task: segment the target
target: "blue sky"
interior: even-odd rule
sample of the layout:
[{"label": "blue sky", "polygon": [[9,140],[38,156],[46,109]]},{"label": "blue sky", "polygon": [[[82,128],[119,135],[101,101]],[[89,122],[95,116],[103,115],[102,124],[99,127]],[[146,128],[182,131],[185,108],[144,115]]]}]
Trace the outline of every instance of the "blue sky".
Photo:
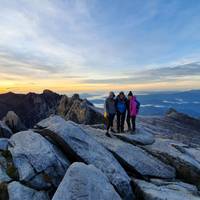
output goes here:
[{"label": "blue sky", "polygon": [[200,57],[200,0],[98,0],[11,0],[0,0],[0,78],[0,90],[4,91],[11,90],[18,91],[35,90],[39,91],[44,87],[49,87],[58,91],[83,90],[107,89],[111,87],[130,88],[134,87],[139,90],[193,89],[200,88]]}]

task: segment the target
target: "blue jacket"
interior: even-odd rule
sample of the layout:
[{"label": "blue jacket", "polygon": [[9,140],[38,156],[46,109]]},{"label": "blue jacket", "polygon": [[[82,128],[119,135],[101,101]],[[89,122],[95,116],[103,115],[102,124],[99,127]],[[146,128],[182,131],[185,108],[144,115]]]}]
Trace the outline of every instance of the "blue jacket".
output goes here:
[{"label": "blue jacket", "polygon": [[121,113],[122,113],[126,112],[127,106],[127,98],[125,97],[122,101],[119,97],[119,95],[116,100],[116,105],[115,103],[116,107],[116,110]]}]

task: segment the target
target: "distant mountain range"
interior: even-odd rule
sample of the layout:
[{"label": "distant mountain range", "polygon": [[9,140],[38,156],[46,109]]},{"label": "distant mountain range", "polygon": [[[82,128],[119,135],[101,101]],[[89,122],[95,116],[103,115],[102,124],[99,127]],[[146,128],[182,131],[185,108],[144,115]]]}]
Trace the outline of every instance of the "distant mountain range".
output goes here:
[{"label": "distant mountain range", "polygon": [[[194,117],[200,117],[200,90],[190,90],[192,91],[178,92],[143,92],[136,95],[141,104],[140,114],[143,115],[147,116],[154,115],[163,115],[169,108],[173,108],[180,112],[181,112],[185,113]],[[106,97],[106,94],[86,94],[86,93],[81,95],[82,97],[87,98],[94,104],[98,107],[103,107],[104,101]]]},{"label": "distant mountain range", "polygon": [[[58,106],[63,95],[60,95],[49,90],[44,90],[42,94],[31,93],[25,94],[16,94],[11,92],[3,94],[0,94],[0,120],[6,115],[8,111],[14,111],[20,118],[24,124],[28,128],[33,127],[36,123],[52,114],[56,114]],[[185,113],[191,116],[195,117],[200,118],[200,90],[192,90],[194,91],[178,92],[163,92],[145,93],[141,93],[136,96],[141,103],[140,115],[149,116],[163,116],[169,108],[173,108],[180,112]],[[102,93],[96,94],[88,94],[84,93],[79,96],[83,99],[86,98],[96,106],[102,108],[106,97],[106,95]]]}]

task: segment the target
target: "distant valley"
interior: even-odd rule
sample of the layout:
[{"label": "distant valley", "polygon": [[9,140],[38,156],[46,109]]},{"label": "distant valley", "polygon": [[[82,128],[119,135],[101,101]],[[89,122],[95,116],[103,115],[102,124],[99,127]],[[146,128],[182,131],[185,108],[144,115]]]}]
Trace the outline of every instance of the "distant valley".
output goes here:
[{"label": "distant valley", "polygon": [[[180,112],[185,113],[191,116],[199,118],[200,116],[200,90],[190,90],[192,91],[178,92],[145,92],[136,94],[136,95],[138,99],[141,103],[140,115],[150,116],[153,115],[164,115],[169,108],[173,108]],[[98,107],[103,107],[104,101],[106,97],[106,94],[102,93],[100,94],[82,94],[81,96],[82,98],[86,98]]]}]

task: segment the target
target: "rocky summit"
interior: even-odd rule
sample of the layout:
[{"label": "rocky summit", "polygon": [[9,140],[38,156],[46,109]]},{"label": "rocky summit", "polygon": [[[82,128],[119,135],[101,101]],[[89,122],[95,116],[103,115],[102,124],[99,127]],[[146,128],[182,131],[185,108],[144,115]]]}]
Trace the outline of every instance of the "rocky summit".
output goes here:
[{"label": "rocky summit", "polygon": [[[49,111],[44,115],[38,115],[35,119],[34,123],[26,121],[29,118],[21,118],[21,113],[17,113],[18,109],[9,110],[5,110],[5,114],[0,123],[0,200],[76,200],[186,200],[200,200],[200,139],[199,120],[180,113],[174,110],[170,110],[164,117],[145,117],[139,116],[137,122],[137,129],[135,133],[111,134],[111,137],[107,137],[104,130],[102,129],[103,117],[102,111],[94,107],[91,103],[86,100],[82,100],[77,94],[71,97],[63,96],[58,96],[50,91],[45,91],[42,96],[57,97],[47,107],[40,100],[44,97],[38,96],[37,106],[29,107],[28,113],[31,113],[31,108],[35,109],[33,113],[42,105],[41,111]],[[26,97],[20,96],[20,102]],[[31,128],[27,128],[31,124]]]}]

